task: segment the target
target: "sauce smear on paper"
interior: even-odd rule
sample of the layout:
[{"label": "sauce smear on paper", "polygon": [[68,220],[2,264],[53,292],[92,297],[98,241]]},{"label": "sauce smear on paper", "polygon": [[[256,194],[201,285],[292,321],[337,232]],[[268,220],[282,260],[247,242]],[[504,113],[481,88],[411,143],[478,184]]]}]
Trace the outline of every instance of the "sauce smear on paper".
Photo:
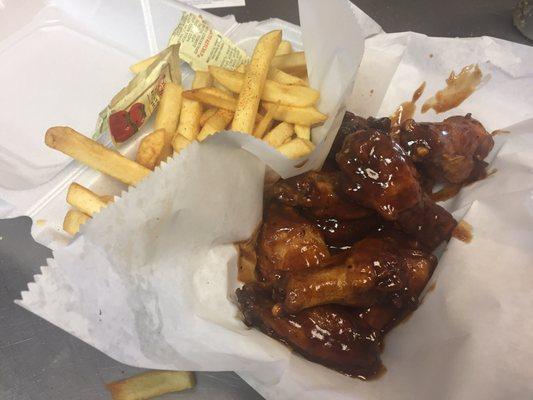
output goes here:
[{"label": "sauce smear on paper", "polygon": [[472,231],[473,231],[473,227],[467,222],[463,220],[461,220],[453,231],[452,236],[457,239],[466,243],[470,243],[472,240],[473,236]]},{"label": "sauce smear on paper", "polygon": [[482,72],[477,64],[473,64],[463,68],[457,76],[453,70],[446,81],[447,85],[444,89],[440,90],[431,98],[426,101],[422,107],[422,114],[430,110],[430,109],[434,109],[436,113],[442,113],[458,106],[472,94],[480,83],[483,75]]},{"label": "sauce smear on paper", "polygon": [[398,134],[402,123],[408,119],[412,119],[415,113],[416,109],[416,103],[419,99],[423,93],[426,85],[424,81],[414,92],[410,101],[403,102],[390,117],[391,121],[391,133],[393,137]]}]

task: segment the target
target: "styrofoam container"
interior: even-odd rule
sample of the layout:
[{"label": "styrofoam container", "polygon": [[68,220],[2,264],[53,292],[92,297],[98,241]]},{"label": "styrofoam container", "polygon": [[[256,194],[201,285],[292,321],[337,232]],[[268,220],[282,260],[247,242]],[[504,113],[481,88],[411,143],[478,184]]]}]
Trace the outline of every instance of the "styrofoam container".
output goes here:
[{"label": "styrofoam container", "polygon": [[[98,2],[87,0],[30,0],[22,3],[16,0],[4,0],[0,16],[0,157],[0,219],[28,214],[34,221],[32,232],[35,239],[52,248],[68,242],[70,238],[61,228],[64,216],[69,207],[66,203],[66,192],[70,183],[75,181],[101,194],[119,195],[126,187],[119,182],[81,165],[59,152],[44,146],[44,134],[50,126],[67,125],[88,136],[92,136],[98,114],[110,100],[133,77],[128,69],[130,65],[165,48],[169,37],[185,11],[200,13],[217,30],[231,39],[249,53],[260,35],[273,29],[283,29],[284,39],[291,41],[296,49],[301,49],[300,27],[278,19],[240,24],[232,16],[218,17],[176,1],[168,0],[109,0]],[[134,155],[140,139],[151,130],[151,121],[131,140],[122,145],[119,150],[130,157]],[[190,84],[192,71],[183,63],[183,78],[185,86]]]}]

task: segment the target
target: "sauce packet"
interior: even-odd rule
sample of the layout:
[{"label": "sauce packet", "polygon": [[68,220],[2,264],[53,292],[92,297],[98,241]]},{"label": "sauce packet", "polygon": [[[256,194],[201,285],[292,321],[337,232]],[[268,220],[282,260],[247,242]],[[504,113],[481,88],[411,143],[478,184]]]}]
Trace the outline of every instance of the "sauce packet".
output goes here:
[{"label": "sauce packet", "polygon": [[153,62],[143,71],[139,73],[130,81],[128,85],[115,95],[108,106],[99,113],[96,130],[92,138],[96,140],[105,138],[104,133],[109,132],[114,145],[122,143],[132,137],[149,118],[158,105],[166,83],[171,82],[181,85],[181,73],[179,55],[179,44],[173,44],[158,54]]}]

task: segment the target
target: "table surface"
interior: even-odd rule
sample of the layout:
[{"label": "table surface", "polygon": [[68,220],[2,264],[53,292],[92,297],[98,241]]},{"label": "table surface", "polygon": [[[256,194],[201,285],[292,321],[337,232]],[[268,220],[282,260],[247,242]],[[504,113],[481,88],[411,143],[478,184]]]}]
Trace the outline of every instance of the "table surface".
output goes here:
[{"label": "table surface", "polygon": [[[82,400],[109,399],[104,383],[130,376],[141,371],[117,362],[47,322],[17,306],[13,302],[45,262],[46,258],[51,256],[50,250],[32,241],[30,235],[30,218],[24,217],[8,220],[0,220],[0,400]],[[377,21],[387,33],[410,30],[434,36],[478,36],[487,35],[527,44],[532,44],[512,26],[512,11],[516,0],[419,0],[388,1],[384,0],[351,0]],[[197,373],[198,384],[195,389],[177,394],[163,396],[162,399],[261,399],[259,395],[233,372]],[[246,0],[247,7],[212,9],[213,14],[221,15],[234,14],[239,22],[275,17],[295,23],[299,23],[297,0]]]}]

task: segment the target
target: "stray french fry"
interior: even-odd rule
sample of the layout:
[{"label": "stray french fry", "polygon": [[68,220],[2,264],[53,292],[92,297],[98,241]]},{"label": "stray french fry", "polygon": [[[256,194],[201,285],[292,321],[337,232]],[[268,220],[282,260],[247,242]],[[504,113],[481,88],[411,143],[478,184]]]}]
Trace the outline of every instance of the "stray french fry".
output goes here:
[{"label": "stray french fry", "polygon": [[[166,139],[167,133],[165,129],[158,129],[143,138],[139,145],[136,156],[136,162],[151,170],[152,170],[162,161],[167,158],[169,154],[166,150],[167,144]],[[169,141],[168,146],[171,146],[171,141]]]},{"label": "stray french fry", "polygon": [[[313,107],[296,107],[281,105],[280,104],[274,114],[274,120],[282,121],[299,125],[305,125],[310,126],[324,122],[328,116],[322,113]],[[276,105],[273,103],[263,102],[262,105],[267,111]]]},{"label": "stray french fry", "polygon": [[145,70],[157,59],[157,54],[146,59],[140,61],[135,64],[130,66],[129,68],[132,73],[136,74]]},{"label": "stray french fry", "polygon": [[262,138],[267,130],[269,129],[272,124],[274,114],[277,110],[279,103],[274,103],[274,106],[269,109],[266,113],[264,117],[260,119],[260,120],[256,125],[254,129],[253,136],[258,138]]},{"label": "stray french fry", "polygon": [[100,211],[103,208],[107,206],[107,201],[104,200],[99,196],[90,190],[81,185],[77,183],[72,183],[69,187],[67,194],[66,200],[68,204],[69,204],[78,210],[92,217],[96,213]]},{"label": "stray french fry", "polygon": [[290,141],[289,142],[278,147],[277,150],[285,156],[290,159],[297,159],[306,155],[312,152],[315,147],[313,143],[307,140],[299,138],[295,138]]},{"label": "stray french fry", "polygon": [[176,134],[173,139],[172,146],[173,148],[175,153],[178,153],[192,143],[190,140],[183,136],[179,134]]},{"label": "stray french fry", "polygon": [[197,140],[202,141],[209,136],[217,132],[224,130],[228,126],[231,121],[233,117],[234,113],[228,110],[220,109],[206,122],[199,134]]},{"label": "stray french fry", "polygon": [[87,221],[92,218],[88,215],[78,210],[72,209],[66,213],[63,223],[63,230],[68,233],[72,235],[77,234],[79,230],[81,225],[87,222]]},{"label": "stray french fry", "polygon": [[183,92],[184,99],[193,100],[207,105],[232,111],[235,111],[237,104],[237,100],[227,94],[219,89],[215,88],[202,88]]},{"label": "stray french fry", "polygon": [[145,400],[168,393],[186,390],[194,387],[196,383],[193,372],[179,371],[151,371],[142,373],[127,379],[110,383],[106,385],[111,394],[113,400]]},{"label": "stray french fry", "polygon": [[201,126],[205,125],[206,121],[217,112],[218,109],[214,107],[210,107],[212,108],[209,108],[205,111],[203,113],[200,119],[200,124]]},{"label": "stray french fry", "polygon": [[307,68],[305,56],[305,52],[295,52],[293,53],[276,56],[273,59],[271,65],[275,68],[291,73],[299,74],[303,74],[307,72]]},{"label": "stray french fry", "polygon": [[[270,102],[279,102],[284,105],[299,107],[304,107],[311,106],[316,103],[320,95],[318,91],[305,86],[291,85],[284,85],[274,81],[266,79],[263,91],[261,95],[262,100]],[[243,87],[243,83],[245,75],[238,72],[211,66],[210,70],[215,80],[226,87],[234,93],[240,93]]]},{"label": "stray french fry", "polygon": [[119,153],[105,147],[99,143],[88,138],[68,127],[53,127],[48,129],[45,135],[45,144],[50,147],[66,154],[80,162],[85,164],[92,168],[117,179],[129,185],[135,185],[150,173],[151,171],[143,166],[123,156]]},{"label": "stray french fry", "polygon": [[210,73],[206,71],[195,71],[195,76],[193,80],[192,87],[193,89],[197,89],[205,87],[209,87],[212,85],[213,79]]},{"label": "stray french fry", "polygon": [[178,122],[180,117],[182,98],[182,87],[172,82],[166,82],[157,111],[154,126],[155,131],[162,129],[164,130],[164,146],[159,157],[160,160],[164,160],[171,155],[171,142],[178,125]]},{"label": "stray french fry", "polygon": [[264,35],[260,38],[255,48],[250,62],[248,66],[244,77],[243,86],[237,101],[237,105],[232,124],[232,130],[252,134],[261,96],[272,60],[281,40],[281,30],[275,30]]},{"label": "stray french fry", "polygon": [[306,86],[308,85],[305,80],[301,78],[287,73],[276,68],[270,68],[268,76],[268,79],[275,81],[281,84]]},{"label": "stray french fry", "polygon": [[308,140],[310,140],[311,136],[311,130],[310,126],[300,125],[294,125],[294,129],[297,137]]},{"label": "stray french fry", "polygon": [[289,54],[292,53],[292,45],[290,42],[283,40],[282,40],[276,52],[276,56]]},{"label": "stray french fry", "polygon": [[285,122],[282,122],[276,126],[276,127],[266,134],[263,140],[268,143],[272,146],[277,148],[282,145],[287,139],[291,138],[294,133],[294,126]]}]

